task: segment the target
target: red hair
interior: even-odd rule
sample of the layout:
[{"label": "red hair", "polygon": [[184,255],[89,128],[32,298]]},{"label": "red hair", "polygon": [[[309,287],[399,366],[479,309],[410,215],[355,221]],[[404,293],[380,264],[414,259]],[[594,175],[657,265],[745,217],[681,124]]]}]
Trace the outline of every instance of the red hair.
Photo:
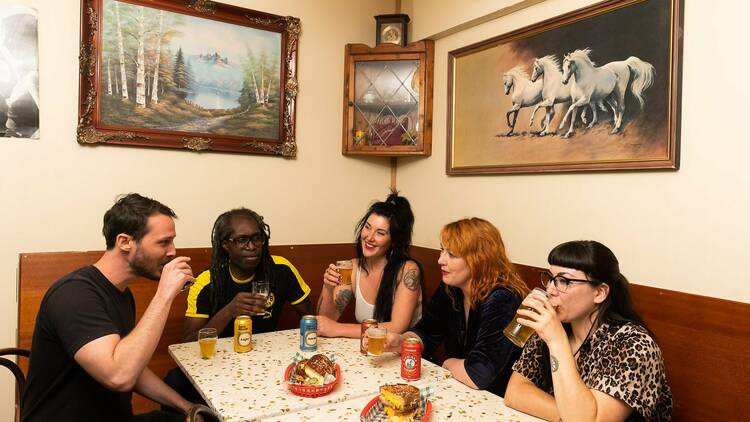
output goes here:
[{"label": "red hair", "polygon": [[523,298],[529,291],[526,284],[517,273],[514,266],[507,257],[505,247],[498,229],[489,222],[483,219],[474,217],[469,219],[463,219],[450,223],[443,227],[440,235],[442,246],[466,261],[471,273],[469,284],[469,299],[473,309],[487,299],[491,292],[499,287],[508,287]]}]

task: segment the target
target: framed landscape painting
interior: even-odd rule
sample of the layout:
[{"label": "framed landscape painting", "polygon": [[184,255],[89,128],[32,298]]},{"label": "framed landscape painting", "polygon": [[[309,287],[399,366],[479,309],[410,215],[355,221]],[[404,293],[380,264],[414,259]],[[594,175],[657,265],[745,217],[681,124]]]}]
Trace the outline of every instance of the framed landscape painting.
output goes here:
[{"label": "framed landscape painting", "polygon": [[449,53],[448,120],[446,172],[450,175],[654,169],[679,169],[680,60],[682,33],[681,0],[614,0],[601,3],[453,51]]},{"label": "framed landscape painting", "polygon": [[220,151],[279,155],[292,158],[296,155],[295,124],[297,43],[300,31],[300,19],[274,15],[204,0],[82,0],[81,69],[78,138],[80,144],[107,144],[186,149],[196,151]]}]

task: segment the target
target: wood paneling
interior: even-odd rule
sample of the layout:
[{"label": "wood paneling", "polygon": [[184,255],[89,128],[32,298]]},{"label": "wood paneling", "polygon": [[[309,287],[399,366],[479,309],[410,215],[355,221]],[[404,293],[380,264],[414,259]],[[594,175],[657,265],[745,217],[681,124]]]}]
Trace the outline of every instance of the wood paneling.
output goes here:
[{"label": "wood paneling", "polygon": [[[632,285],[633,297],[637,307],[654,333],[663,352],[667,368],[668,379],[675,398],[674,421],[743,420],[750,412],[750,405],[742,399],[750,396],[750,365],[743,354],[750,346],[750,304],[729,301],[637,285]],[[100,257],[101,251],[85,252],[39,253],[20,254],[19,347],[29,348],[36,314],[43,294],[54,281],[76,268],[93,263]],[[315,304],[320,293],[324,268],[332,261],[354,256],[354,245],[350,244],[275,246],[271,248],[273,254],[284,256],[295,265],[311,289],[310,299]],[[186,305],[184,293],[175,300],[159,345],[149,366],[160,376],[175,365],[167,353],[166,346],[181,342],[182,321]],[[413,247],[412,254],[423,266],[426,292],[429,297],[440,282],[440,272],[437,263],[439,251],[427,248]],[[155,291],[156,283],[145,280],[137,280],[130,286],[136,298],[138,316],[144,311]],[[178,253],[192,258],[191,264],[197,273],[207,268],[210,260],[210,249],[206,248],[179,249]],[[538,267],[516,264],[519,272],[530,288],[538,285]],[[287,303],[281,318],[279,329],[298,328],[299,317]],[[134,401],[134,409],[139,412],[155,408],[153,403],[138,396]],[[342,321],[354,322],[351,304],[342,317]]]}]

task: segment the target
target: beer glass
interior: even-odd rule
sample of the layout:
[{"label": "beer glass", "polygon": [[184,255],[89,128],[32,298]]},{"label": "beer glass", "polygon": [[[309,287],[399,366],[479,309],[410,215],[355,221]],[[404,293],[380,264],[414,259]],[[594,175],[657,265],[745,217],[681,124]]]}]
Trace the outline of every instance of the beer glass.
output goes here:
[{"label": "beer glass", "polygon": [[215,354],[216,350],[217,334],[217,330],[214,328],[201,328],[198,333],[198,343],[200,348],[201,358],[206,359],[212,358]]},{"label": "beer glass", "polygon": [[367,329],[365,334],[367,339],[367,352],[368,356],[379,356],[383,353],[387,334],[387,330],[382,327],[375,327],[375,326]]},{"label": "beer glass", "polygon": [[336,266],[338,271],[341,275],[341,284],[348,285],[352,283],[351,277],[353,268],[353,264],[351,260],[340,260],[336,262]]},{"label": "beer glass", "polygon": [[[251,293],[257,295],[263,296],[267,300],[270,293],[270,286],[268,281],[262,280],[253,280],[251,287]],[[265,310],[265,306],[267,306],[267,301],[264,307],[264,311],[259,312],[254,315],[263,315]]]},{"label": "beer glass", "polygon": [[[523,348],[528,340],[535,331],[530,327],[522,325],[516,321],[519,316],[517,312],[512,321],[504,328],[503,332],[506,337],[517,346]],[[527,298],[534,296],[541,297],[539,296],[547,297],[546,291],[540,288],[534,288],[527,296]],[[518,309],[532,309],[528,307],[521,305]]]}]

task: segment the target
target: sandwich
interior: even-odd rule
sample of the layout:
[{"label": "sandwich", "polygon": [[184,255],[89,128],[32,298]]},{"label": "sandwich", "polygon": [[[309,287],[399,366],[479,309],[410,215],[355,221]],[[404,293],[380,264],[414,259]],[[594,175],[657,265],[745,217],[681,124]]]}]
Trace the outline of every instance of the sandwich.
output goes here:
[{"label": "sandwich", "polygon": [[420,390],[412,385],[404,384],[388,384],[380,387],[380,401],[383,403],[385,411],[388,417],[387,422],[411,422],[416,419],[421,410],[421,401]]},{"label": "sandwich", "polygon": [[335,367],[332,361],[326,356],[322,354],[316,354],[308,359],[304,359],[299,361],[296,366],[293,374],[293,378],[297,383],[307,385],[315,385],[320,386],[324,385],[326,376],[330,375],[335,377]]}]

